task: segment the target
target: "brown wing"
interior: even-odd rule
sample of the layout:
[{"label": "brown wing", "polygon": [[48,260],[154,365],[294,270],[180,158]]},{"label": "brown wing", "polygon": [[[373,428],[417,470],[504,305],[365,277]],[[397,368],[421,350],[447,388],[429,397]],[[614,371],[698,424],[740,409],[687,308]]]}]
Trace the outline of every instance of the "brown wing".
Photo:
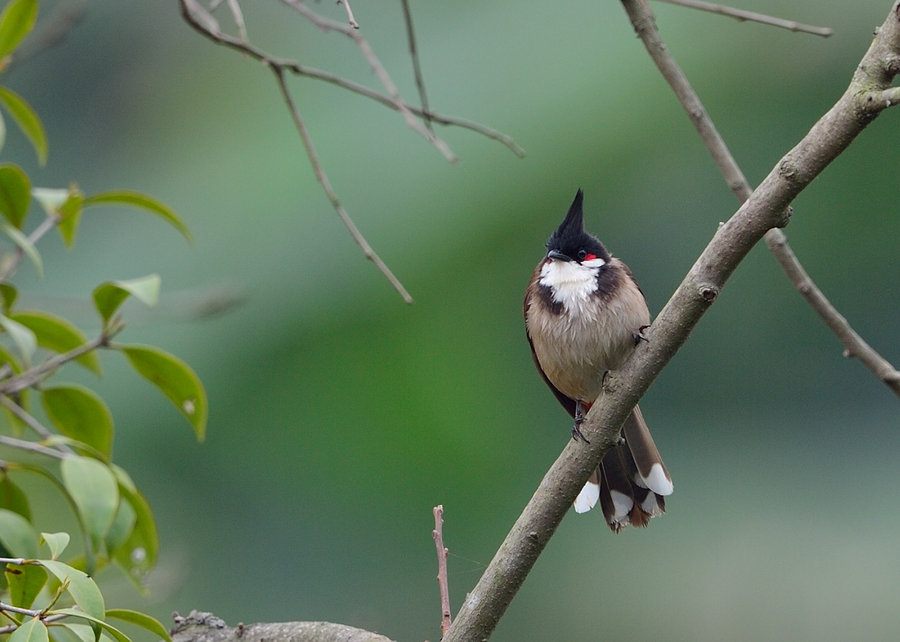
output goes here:
[{"label": "brown wing", "polygon": [[[532,340],[528,332],[526,323],[526,334],[534,363],[542,378],[564,408],[574,419],[575,414],[576,402],[563,393],[555,387],[545,374],[536,354]],[[523,315],[527,320],[528,312],[528,296],[529,288],[523,302]]]}]

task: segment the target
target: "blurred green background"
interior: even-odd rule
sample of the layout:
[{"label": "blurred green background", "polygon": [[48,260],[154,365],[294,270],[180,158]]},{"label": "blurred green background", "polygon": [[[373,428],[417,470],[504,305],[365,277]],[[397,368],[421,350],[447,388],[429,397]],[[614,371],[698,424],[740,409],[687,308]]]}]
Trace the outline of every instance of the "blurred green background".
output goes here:
[{"label": "blurred green background", "polygon": [[[157,344],[193,364],[208,388],[211,411],[207,442],[199,446],[168,402],[109,354],[104,379],[90,384],[109,398],[117,423],[116,456],[152,501],[162,537],[161,564],[145,599],[112,573],[103,578],[108,604],[147,610],[168,623],[172,611],[210,610],[229,621],[332,620],[382,632],[401,641],[440,638],[431,507],[444,504],[454,612],[569,436],[569,420],[533,370],[521,319],[521,294],[546,241],[579,186],[586,190],[587,226],[632,267],[656,313],[736,202],[635,36],[619,3],[412,3],[431,106],[503,130],[528,151],[525,160],[465,129],[438,128],[462,161],[450,166],[392,111],[314,80],[290,80],[331,182],[360,228],[417,299],[407,307],[354,245],[319,188],[270,74],[261,65],[206,41],[181,21],[176,2],[89,2],[85,18],[62,45],[14,69],[4,81],[30,101],[44,120],[50,140],[50,163],[39,170],[25,140],[11,130],[3,157],[21,163],[39,186],[60,187],[75,179],[87,193],[126,186],[161,198],[184,218],[197,240],[191,248],[172,229],[139,212],[105,210],[87,214],[73,253],[54,238],[42,243],[47,278],[39,280],[28,265],[17,276],[23,296],[70,314],[90,332],[89,291],[102,280],[160,272],[167,297],[153,314],[133,307],[123,340]],[[677,486],[667,514],[644,532],[609,533],[599,513],[567,517],[493,636],[497,640],[796,640],[889,639],[899,628],[898,400],[859,364],[841,357],[841,348],[760,246],[750,256],[641,404]],[[661,30],[754,185],[840,95],[890,5],[888,0],[837,2],[752,0],[742,7],[835,28],[828,40],[655,4]],[[895,364],[900,362],[897,173],[900,162],[900,114],[888,110],[798,200],[787,234],[806,268],[859,332]],[[313,29],[279,2],[243,2],[251,39],[263,49],[376,85],[351,42]],[[356,18],[407,98],[416,100],[399,2],[355,2]],[[229,314],[192,321],[190,300],[223,291],[247,297]],[[343,7],[323,2],[316,10],[343,20]]]}]

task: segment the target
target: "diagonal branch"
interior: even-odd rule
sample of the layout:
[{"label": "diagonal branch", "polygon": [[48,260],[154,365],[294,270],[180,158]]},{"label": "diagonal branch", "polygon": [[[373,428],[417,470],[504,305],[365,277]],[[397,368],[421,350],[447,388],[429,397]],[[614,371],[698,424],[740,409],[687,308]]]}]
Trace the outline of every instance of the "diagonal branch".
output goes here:
[{"label": "diagonal branch", "polygon": [[407,35],[407,39],[411,58],[413,65],[414,76],[425,121],[425,126],[430,130],[432,129],[431,118],[427,115],[429,110],[428,101],[417,48],[415,32],[411,9],[409,5],[409,0],[401,0],[401,4],[403,12]]},{"label": "diagonal branch", "polygon": [[[281,0],[320,28],[337,31],[353,39],[388,93],[381,93],[332,73],[305,66],[295,61],[272,56],[248,42],[242,14],[236,0],[227,0],[241,37],[235,37],[222,31],[218,22],[197,0],[179,0],[183,18],[194,29],[214,42],[239,51],[263,63],[273,71],[281,93],[301,138],[317,179],[337,213],[366,258],[372,261],[407,303],[413,303],[410,294],[368,243],[342,205],[319,161],[306,126],[287,87],[284,76],[285,72],[322,80],[374,100],[401,113],[408,124],[426,138],[452,163],[456,158],[444,141],[434,134],[431,122],[466,128],[503,143],[519,157],[525,156],[523,150],[509,137],[495,130],[473,122],[432,112],[428,107],[415,49],[411,18],[407,15],[407,26],[422,106],[417,108],[404,102],[387,72],[367,42],[358,32],[349,5],[344,3],[351,22],[349,26],[325,19],[309,9],[298,0]],[[416,116],[424,118],[425,126],[417,120]]]},{"label": "diagonal branch", "polygon": [[843,96],[811,129],[803,139],[781,159],[755,191],[718,230],[649,329],[649,342],[641,343],[623,367],[609,379],[601,395],[588,414],[582,429],[590,444],[569,441],[557,461],[553,464],[474,589],[469,593],[443,642],[484,640],[489,637],[590,473],[617,439],[625,417],[683,343],[747,253],[772,228],[784,224],[791,201],[840,154],[880,111],[867,104],[867,95],[889,88],[894,76],[884,73],[887,57],[900,55],[900,2],[895,2]]},{"label": "diagonal branch", "polygon": [[659,1],[727,16],[740,21],[751,21],[778,27],[797,32],[802,32],[825,37],[832,35],[833,31],[829,28],[808,25],[759,13],[706,2],[699,0],[657,0]]},{"label": "diagonal branch", "polygon": [[[298,63],[297,61],[273,56],[250,43],[234,37],[220,30],[218,24],[204,11],[192,13],[197,6],[195,0],[180,0],[182,7],[182,13],[187,23],[199,33],[216,43],[238,51],[269,66],[281,67],[295,75],[320,80],[373,100],[394,110],[398,109],[390,97],[375,90],[333,73]],[[464,128],[485,136],[504,145],[520,158],[525,156],[524,150],[515,143],[512,138],[501,132],[472,121],[435,112],[428,109],[407,105],[408,109],[422,118],[439,124]]]},{"label": "diagonal branch", "polygon": [[357,28],[332,21],[321,16],[310,9],[300,0],[282,0],[283,3],[291,7],[321,29],[339,32],[353,40],[381,83],[387,93],[391,98],[396,108],[403,116],[408,126],[422,135],[443,154],[449,162],[457,162],[457,158],[442,139],[438,138],[415,118],[409,107],[401,97],[397,88],[387,71],[374,52],[366,39],[362,37]]},{"label": "diagonal branch", "polygon": [[365,257],[373,262],[404,300],[408,304],[414,303],[412,297],[402,284],[368,243],[342,205],[319,161],[309,133],[286,85],[283,67],[271,67],[295,125],[300,135],[313,169],[315,176],[323,188],[330,202],[355,241],[361,248]]},{"label": "diagonal branch", "polygon": [[[635,0],[622,0],[634,28],[660,72],[668,83],[690,118],[729,186],[742,203],[750,196],[752,189],[695,91],[661,38],[655,23],[653,14],[645,1]],[[792,283],[843,344],[846,356],[856,357],[900,397],[900,374],[854,331],[807,274],[789,245],[786,235],[780,229],[774,228],[766,233],[766,244]],[[900,96],[900,87],[888,87],[865,92],[865,100],[869,111],[877,112],[895,103]],[[892,64],[890,55],[881,58],[882,75],[887,74],[886,68]]]}]

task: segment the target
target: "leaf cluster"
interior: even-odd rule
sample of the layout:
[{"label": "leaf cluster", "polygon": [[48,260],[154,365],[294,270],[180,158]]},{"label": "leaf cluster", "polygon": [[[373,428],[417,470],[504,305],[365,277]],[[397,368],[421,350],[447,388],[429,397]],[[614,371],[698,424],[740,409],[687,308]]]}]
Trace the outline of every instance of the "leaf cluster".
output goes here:
[{"label": "leaf cluster", "polygon": [[[159,348],[114,341],[124,328],[122,306],[130,297],[150,306],[156,303],[161,285],[159,275],[103,282],[92,291],[92,301],[102,329],[92,338],[66,319],[39,309],[19,309],[14,275],[25,257],[43,277],[43,265],[37,244],[50,230],[57,230],[67,248],[74,248],[81,216],[99,205],[130,206],[156,215],[190,239],[190,233],[178,216],[161,202],[135,191],[113,190],[87,196],[74,184],[65,188],[37,187],[20,165],[0,161],[0,239],[8,242],[0,248],[0,562],[0,633],[10,633],[10,640],[48,640],[53,627],[63,627],[81,640],[128,639],[109,619],[128,622],[168,639],[165,627],[149,616],[134,611],[107,608],[94,574],[108,566],[117,567],[138,585],[157,560],[159,541],[151,508],[126,471],[113,462],[114,423],[111,410],[98,394],[86,386],[56,380],[64,365],[71,363],[100,377],[102,373],[99,350],[121,354],[139,376],[154,384],[184,416],[199,441],[204,437],[208,403],[202,383],[189,365]],[[77,538],[66,532],[43,532],[33,516],[32,499],[21,479],[35,476],[54,488],[70,507],[78,528]],[[24,132],[43,166],[49,149],[40,118],[23,98],[0,84],[0,155],[6,135],[6,115]],[[5,69],[37,20],[38,0],[11,0],[0,14],[0,72]]]}]

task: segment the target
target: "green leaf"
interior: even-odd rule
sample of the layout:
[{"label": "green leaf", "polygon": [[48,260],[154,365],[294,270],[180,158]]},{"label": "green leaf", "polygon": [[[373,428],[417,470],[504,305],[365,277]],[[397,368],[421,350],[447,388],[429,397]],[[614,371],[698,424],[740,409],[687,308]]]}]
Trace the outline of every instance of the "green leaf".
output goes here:
[{"label": "green leaf", "polygon": [[4,474],[0,480],[0,508],[9,510],[20,515],[30,522],[31,512],[27,496],[23,490],[10,479],[8,475]]},{"label": "green leaf", "polygon": [[0,366],[6,365],[8,364],[12,371],[17,374],[22,372],[22,366],[18,359],[6,348],[0,344]]},{"label": "green leaf", "polygon": [[154,518],[149,504],[140,492],[136,489],[125,471],[113,464],[112,469],[119,479],[121,496],[128,502],[135,514],[135,524],[126,542],[118,547],[113,553],[115,560],[126,572],[129,577],[136,582],[140,581],[146,572],[153,568],[157,560],[159,548],[159,541]]},{"label": "green leaf", "polygon": [[129,280],[119,280],[106,282],[94,288],[93,295],[96,308],[106,325],[128,296],[133,296],[147,305],[151,307],[157,303],[161,280],[155,273],[147,276]]},{"label": "green leaf", "polygon": [[22,361],[27,364],[30,363],[32,357],[37,347],[37,341],[33,332],[25,326],[11,319],[5,315],[0,315],[0,325],[9,335],[22,357]]},{"label": "green leaf", "polygon": [[49,634],[46,626],[43,622],[40,617],[35,617],[22,623],[9,637],[9,642],[49,642]]},{"label": "green leaf", "polygon": [[36,187],[31,189],[33,198],[40,204],[48,216],[58,216],[57,228],[67,247],[73,246],[77,232],[77,225],[79,221],[84,197],[83,193],[74,184],[67,189],[40,188]]},{"label": "green leaf", "polygon": [[95,459],[71,454],[61,461],[62,482],[78,508],[95,549],[101,544],[113,521],[119,500],[118,485],[113,474],[108,466]]},{"label": "green leaf", "polygon": [[58,213],[61,218],[57,228],[66,246],[70,248],[73,246],[77,235],[77,229],[83,207],[84,195],[74,184],[70,189],[69,196],[65,203],[59,208]]},{"label": "green leaf", "polygon": [[0,165],[0,212],[16,229],[21,229],[30,205],[31,195],[31,187],[29,178],[21,168],[16,165],[7,163]]},{"label": "green leaf", "polygon": [[17,289],[11,284],[7,282],[0,282],[0,300],[2,300],[2,309],[5,314],[7,312],[13,307],[18,295]]},{"label": "green leaf", "polygon": [[188,241],[192,241],[192,237],[188,228],[172,210],[162,203],[145,194],[138,192],[126,190],[113,190],[89,196],[84,199],[83,206],[86,208],[90,206],[103,204],[132,206],[147,210],[157,215],[175,227]]},{"label": "green leaf", "polygon": [[165,626],[156,619],[146,614],[127,609],[109,609],[106,613],[106,618],[113,618],[133,624],[143,628],[152,634],[168,642],[171,640],[169,633]]},{"label": "green leaf", "polygon": [[42,402],[48,416],[54,425],[62,434],[93,447],[108,459],[110,458],[113,436],[113,419],[108,407],[98,395],[89,389],[75,384],[44,386],[40,392]]},{"label": "green leaf", "polygon": [[135,512],[130,503],[123,496],[120,500],[117,511],[112,524],[106,536],[105,541],[106,549],[110,555],[114,555],[118,550],[128,542],[136,523],[136,517]]},{"label": "green leaf", "polygon": [[[34,334],[40,347],[59,353],[65,353],[87,343],[88,339],[78,328],[65,319],[42,311],[18,311],[7,316],[30,329]],[[75,361],[86,368],[99,375],[101,371],[99,357],[94,350],[78,357]]]},{"label": "green leaf", "polygon": [[130,638],[118,629],[109,624],[99,617],[71,608],[63,608],[61,609],[53,609],[47,614],[61,614],[83,619],[98,625],[118,642],[131,642]]},{"label": "green leaf", "polygon": [[[83,611],[82,616],[87,615],[100,621],[104,617],[105,607],[102,594],[93,580],[87,574],[64,563],[56,560],[37,560],[40,564],[53,574],[62,583],[75,602]],[[60,611],[68,611],[66,608]]]},{"label": "green leaf", "polygon": [[13,605],[22,608],[30,608],[47,582],[47,573],[42,567],[33,564],[19,565],[6,564],[5,575],[8,585],[9,599]]},{"label": "green leaf", "polygon": [[32,29],[35,23],[38,11],[38,5],[37,0],[14,0],[7,4],[0,16],[0,59],[13,52]]},{"label": "green leaf", "polygon": [[58,559],[70,542],[70,535],[65,532],[50,533],[42,532],[41,537],[44,543],[46,543],[50,550],[52,559]]},{"label": "green leaf", "polygon": [[137,372],[158,387],[174,404],[193,426],[198,442],[204,439],[208,411],[206,394],[198,376],[187,364],[172,355],[157,348],[148,346],[129,345],[119,346]]},{"label": "green leaf", "polygon": [[[109,638],[103,637],[99,637],[101,629],[98,625],[82,620],[74,620],[70,618],[59,621],[56,626],[61,627],[68,631],[75,636],[74,639],[80,642],[105,642]],[[60,640],[65,642],[71,638],[59,636],[54,636],[54,640]]]},{"label": "green leaf", "polygon": [[34,147],[40,165],[43,166],[46,162],[48,151],[48,141],[41,120],[31,106],[19,95],[6,87],[0,86],[0,102],[7,110]]},{"label": "green leaf", "polygon": [[17,228],[4,221],[0,221],[0,230],[8,236],[23,252],[32,262],[35,267],[39,277],[43,278],[43,267],[41,258],[35,246],[28,237]]},{"label": "green leaf", "polygon": [[0,509],[0,542],[12,556],[22,558],[31,559],[37,557],[39,536],[37,532],[29,521],[18,513],[5,509]]}]

